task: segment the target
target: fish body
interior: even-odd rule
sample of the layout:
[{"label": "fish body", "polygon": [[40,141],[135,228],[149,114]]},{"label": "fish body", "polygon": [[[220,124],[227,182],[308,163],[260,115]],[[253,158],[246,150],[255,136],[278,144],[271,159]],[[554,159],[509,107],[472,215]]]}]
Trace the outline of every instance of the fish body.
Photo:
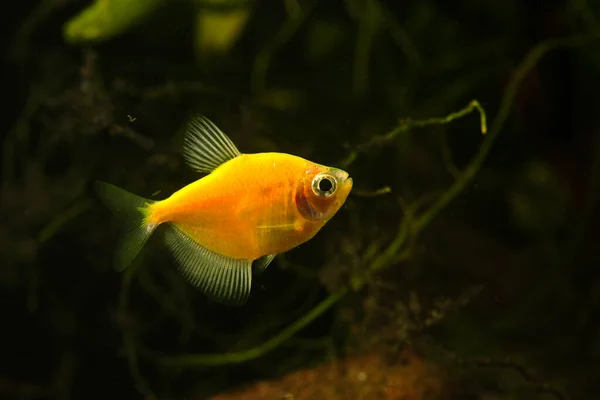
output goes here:
[{"label": "fish body", "polygon": [[[171,222],[187,235],[207,248],[229,257],[255,260],[265,255],[285,252],[312,238],[329,218],[313,219],[306,218],[297,207],[296,194],[305,194],[305,182],[319,171],[328,169],[296,156],[280,153],[259,153],[255,154],[243,154],[225,163],[208,175],[179,190],[169,198],[150,206],[148,221],[156,224]],[[338,202],[330,202],[331,207],[335,207]]]},{"label": "fish body", "polygon": [[283,153],[267,153],[241,154],[228,137],[206,118],[198,116],[190,121],[184,142],[184,158],[193,169],[209,174],[177,191],[164,200],[156,201],[141,198],[109,184],[98,182],[96,188],[101,200],[128,224],[115,260],[117,268],[122,270],[130,264],[157,226],[164,224],[168,225],[165,241],[181,271],[187,279],[216,301],[234,304],[245,304],[250,291],[252,263],[263,271],[276,255],[287,251],[311,239],[343,205],[352,187],[352,180],[345,171],[315,163],[300,157]]}]

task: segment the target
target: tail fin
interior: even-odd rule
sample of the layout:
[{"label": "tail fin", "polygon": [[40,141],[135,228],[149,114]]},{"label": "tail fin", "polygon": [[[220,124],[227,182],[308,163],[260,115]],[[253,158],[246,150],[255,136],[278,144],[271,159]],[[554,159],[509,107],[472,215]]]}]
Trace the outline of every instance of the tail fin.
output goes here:
[{"label": "tail fin", "polygon": [[103,182],[97,181],[94,185],[94,189],[101,200],[122,223],[124,227],[115,256],[115,267],[119,272],[128,267],[138,254],[158,225],[147,223],[148,206],[155,201],[137,196],[113,185]]}]

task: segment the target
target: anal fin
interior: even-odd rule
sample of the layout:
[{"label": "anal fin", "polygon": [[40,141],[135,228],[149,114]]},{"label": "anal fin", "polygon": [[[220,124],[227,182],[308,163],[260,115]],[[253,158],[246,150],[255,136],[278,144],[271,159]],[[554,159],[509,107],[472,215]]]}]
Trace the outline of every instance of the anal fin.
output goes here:
[{"label": "anal fin", "polygon": [[233,305],[244,305],[250,295],[252,275],[252,261],[231,258],[212,251],[198,244],[174,225],[169,223],[165,236],[165,242],[175,260],[182,275],[191,283],[198,288],[208,297],[218,302]]}]

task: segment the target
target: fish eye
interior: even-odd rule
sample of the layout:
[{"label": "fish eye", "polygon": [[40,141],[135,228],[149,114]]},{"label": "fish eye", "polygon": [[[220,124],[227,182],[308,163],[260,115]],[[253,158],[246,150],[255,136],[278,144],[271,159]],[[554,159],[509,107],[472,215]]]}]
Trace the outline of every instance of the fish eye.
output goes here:
[{"label": "fish eye", "polygon": [[334,176],[328,173],[320,173],[313,179],[312,186],[313,191],[317,196],[324,197],[328,197],[334,194],[338,185]]}]

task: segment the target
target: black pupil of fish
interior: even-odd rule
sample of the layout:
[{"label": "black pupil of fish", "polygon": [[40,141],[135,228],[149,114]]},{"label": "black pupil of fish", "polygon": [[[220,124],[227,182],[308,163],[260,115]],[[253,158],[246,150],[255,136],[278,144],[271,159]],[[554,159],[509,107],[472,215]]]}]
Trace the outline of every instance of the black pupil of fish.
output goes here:
[{"label": "black pupil of fish", "polygon": [[318,186],[321,192],[328,192],[332,189],[333,185],[331,181],[329,179],[325,178],[321,180],[320,179]]}]

